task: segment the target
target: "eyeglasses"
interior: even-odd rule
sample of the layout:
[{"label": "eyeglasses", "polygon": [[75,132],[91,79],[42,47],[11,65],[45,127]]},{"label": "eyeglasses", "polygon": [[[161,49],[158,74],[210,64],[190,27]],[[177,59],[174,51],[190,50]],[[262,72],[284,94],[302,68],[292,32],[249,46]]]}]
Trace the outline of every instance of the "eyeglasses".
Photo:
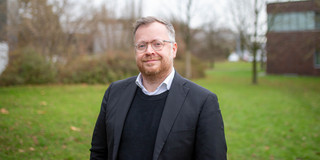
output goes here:
[{"label": "eyeglasses", "polygon": [[156,51],[159,51],[164,47],[165,43],[165,42],[172,43],[173,43],[172,41],[164,40],[154,40],[150,42],[140,42],[135,45],[136,51],[141,52],[142,52],[146,51],[148,47],[148,43],[151,43],[152,48]]}]

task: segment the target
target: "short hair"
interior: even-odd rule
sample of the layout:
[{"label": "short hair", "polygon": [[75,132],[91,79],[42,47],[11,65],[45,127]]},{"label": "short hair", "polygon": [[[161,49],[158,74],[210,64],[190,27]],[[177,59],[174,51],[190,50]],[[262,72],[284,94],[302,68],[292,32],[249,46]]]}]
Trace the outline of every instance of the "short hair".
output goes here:
[{"label": "short hair", "polygon": [[167,28],[169,36],[170,41],[176,42],[175,41],[175,31],[173,26],[170,22],[163,19],[158,18],[150,16],[146,17],[143,17],[139,19],[134,23],[133,28],[134,26],[133,35],[135,39],[135,35],[137,30],[140,26],[150,24],[154,22],[157,22],[163,24]]}]

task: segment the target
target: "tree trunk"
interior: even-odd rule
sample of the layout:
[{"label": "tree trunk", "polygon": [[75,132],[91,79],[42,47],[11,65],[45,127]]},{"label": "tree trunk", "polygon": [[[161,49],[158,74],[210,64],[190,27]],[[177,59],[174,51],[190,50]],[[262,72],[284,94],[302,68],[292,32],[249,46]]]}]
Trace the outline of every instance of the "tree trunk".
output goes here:
[{"label": "tree trunk", "polygon": [[215,65],[215,63],[214,59],[212,59],[210,65],[211,69],[214,69]]},{"label": "tree trunk", "polygon": [[190,79],[192,77],[191,64],[191,53],[188,49],[186,52],[186,78]]},{"label": "tree trunk", "polygon": [[260,70],[263,71],[265,70],[265,65],[264,61],[265,53],[262,52],[261,54],[260,65]]},{"label": "tree trunk", "polygon": [[257,63],[256,59],[257,51],[257,44],[258,43],[254,42],[253,51],[253,64],[252,68],[253,66],[252,71],[253,71],[252,82],[253,84],[257,84],[258,83],[257,80]]},{"label": "tree trunk", "polygon": [[190,28],[191,18],[191,8],[193,0],[189,0],[187,4],[186,17],[187,15],[186,29],[186,35],[185,39],[186,47],[186,78],[191,79],[192,77],[191,54],[190,44],[191,34]]},{"label": "tree trunk", "polygon": [[252,84],[256,84],[258,83],[257,78],[257,63],[256,58],[258,47],[257,38],[258,22],[258,16],[259,12],[257,6],[257,0],[255,0],[254,3],[254,12],[255,16],[254,25],[254,35],[253,52],[253,71],[252,80]]}]

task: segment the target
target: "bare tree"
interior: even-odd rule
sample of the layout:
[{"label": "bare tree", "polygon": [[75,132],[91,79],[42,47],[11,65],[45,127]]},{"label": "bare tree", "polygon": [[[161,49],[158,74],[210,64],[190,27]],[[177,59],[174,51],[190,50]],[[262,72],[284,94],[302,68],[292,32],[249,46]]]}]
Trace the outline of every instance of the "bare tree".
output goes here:
[{"label": "bare tree", "polygon": [[6,33],[5,35],[6,31],[7,17],[7,1],[5,0],[0,0],[0,42],[5,40],[7,39],[6,37]]},{"label": "bare tree", "polygon": [[229,1],[229,4],[231,16],[232,21],[238,33],[238,38],[240,45],[240,51],[239,55],[242,59],[244,55],[243,54],[248,47],[248,45],[250,37],[250,25],[252,25],[252,20],[253,16],[251,12],[253,7],[251,0],[244,0],[242,1]]},{"label": "bare tree", "polygon": [[7,13],[6,11],[7,17],[7,27],[5,28],[5,32],[7,32],[7,39],[9,47],[9,51],[10,49],[11,51],[15,49],[17,45],[18,35],[19,25],[20,21],[19,14],[19,5],[18,0],[10,0],[12,1],[7,1]]},{"label": "bare tree", "polygon": [[186,48],[186,76],[187,78],[191,78],[192,76],[191,67],[191,53],[190,49],[191,45],[190,43],[191,39],[191,33],[190,29],[191,21],[191,8],[193,0],[188,0],[186,8],[186,21],[184,26],[183,26],[185,33],[184,42],[185,40]]},{"label": "bare tree", "polygon": [[257,84],[257,62],[256,58],[257,52],[259,48],[258,41],[257,42],[258,34],[257,36],[258,28],[258,22],[259,10],[257,0],[254,0],[254,28],[253,43],[251,48],[253,53],[253,62],[252,73],[253,71],[252,82],[253,84]]},{"label": "bare tree", "polygon": [[59,1],[59,3],[53,0],[50,4],[45,0],[41,1],[33,0],[25,0],[23,1],[19,1],[20,21],[18,25],[19,27],[19,35],[18,40],[19,46],[31,46],[35,48],[40,52],[45,55],[51,57],[54,55],[60,55],[64,54],[64,46],[66,46],[66,35],[61,25],[60,20],[64,13],[67,4],[67,0]]},{"label": "bare tree", "polygon": [[[109,1],[103,1],[106,3],[101,4],[99,8],[95,8],[91,12],[93,16],[92,16],[91,20],[88,21],[86,25],[88,29],[93,37],[94,52],[106,52],[119,50],[124,51],[128,51],[132,46],[133,40],[131,36],[132,22],[136,20],[137,18],[141,16],[142,12],[141,8],[142,4],[142,0],[137,1],[131,0],[126,0],[125,6],[121,6],[115,1],[107,0]],[[119,9],[127,11],[125,12],[118,12]]]},{"label": "bare tree", "polygon": [[179,5],[180,3],[178,10],[178,15],[174,15],[174,12],[173,15],[174,19],[178,21],[179,21],[180,27],[179,25],[179,29],[181,32],[182,39],[184,43],[185,47],[185,52],[186,56],[185,67],[186,78],[192,78],[192,74],[191,57],[191,43],[193,35],[192,34],[191,24],[194,17],[196,15],[195,12],[197,6],[194,4],[198,4],[200,2],[194,3],[194,0],[180,1],[182,0],[179,1]]},{"label": "bare tree", "polygon": [[253,85],[258,83],[257,78],[257,62],[256,60],[257,52],[261,47],[260,43],[263,38],[265,34],[265,32],[263,29],[266,24],[266,22],[262,21],[261,13],[265,10],[264,9],[266,1],[264,0],[244,0],[240,1],[232,1],[232,3],[230,3],[230,8],[232,18],[235,26],[239,34],[241,43],[241,49],[243,52],[244,48],[248,48],[251,51],[253,55],[252,70],[252,81]]},{"label": "bare tree", "polygon": [[209,62],[211,68],[214,68],[215,61],[225,59],[232,49],[234,45],[234,34],[231,30],[224,28],[217,28],[217,27],[214,21],[212,21],[203,25],[202,28],[197,30],[194,36],[193,47],[192,51],[195,55],[201,59],[206,62]]}]

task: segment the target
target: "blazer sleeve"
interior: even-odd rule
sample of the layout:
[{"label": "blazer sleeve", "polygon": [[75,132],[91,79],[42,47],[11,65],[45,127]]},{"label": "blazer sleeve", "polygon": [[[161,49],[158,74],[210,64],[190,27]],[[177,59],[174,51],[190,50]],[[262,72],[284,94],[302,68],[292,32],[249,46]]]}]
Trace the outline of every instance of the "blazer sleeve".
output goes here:
[{"label": "blazer sleeve", "polygon": [[103,98],[99,115],[97,119],[93,133],[90,152],[91,150],[90,156],[90,160],[103,160],[108,158],[107,138],[106,127],[106,120],[105,122],[106,116],[106,110],[109,94],[112,84],[111,84],[105,93]]},{"label": "blazer sleeve", "polygon": [[195,155],[195,159],[200,160],[227,160],[227,148],[224,131],[224,126],[221,111],[220,112],[218,100],[215,94],[211,93],[208,96],[202,107],[202,111],[201,111],[196,132]]}]

